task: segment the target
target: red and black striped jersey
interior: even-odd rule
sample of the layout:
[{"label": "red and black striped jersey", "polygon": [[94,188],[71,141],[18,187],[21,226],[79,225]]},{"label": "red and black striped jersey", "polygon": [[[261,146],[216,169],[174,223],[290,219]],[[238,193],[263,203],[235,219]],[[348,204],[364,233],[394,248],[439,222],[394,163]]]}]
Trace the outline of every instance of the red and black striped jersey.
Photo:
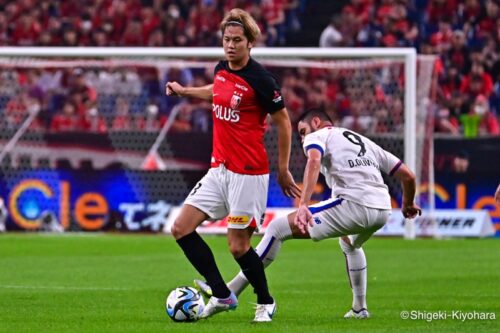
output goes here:
[{"label": "red and black striped jersey", "polygon": [[264,137],[267,114],[275,112],[284,108],[284,102],[281,93],[281,89],[273,75],[265,69],[257,62],[251,58],[245,68],[235,71],[230,69],[227,61],[220,61],[214,70],[213,101],[213,141],[212,166],[214,167],[222,163],[227,169],[240,174],[258,175],[269,173],[269,163],[264,144]]}]

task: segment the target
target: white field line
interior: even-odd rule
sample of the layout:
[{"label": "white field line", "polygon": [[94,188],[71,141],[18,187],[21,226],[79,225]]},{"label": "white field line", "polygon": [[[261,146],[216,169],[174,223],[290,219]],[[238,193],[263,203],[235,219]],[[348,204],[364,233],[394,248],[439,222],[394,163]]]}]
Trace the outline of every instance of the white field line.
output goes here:
[{"label": "white field line", "polygon": [[67,286],[41,286],[19,285],[0,285],[0,289],[25,289],[36,290],[40,289],[47,290],[63,290],[86,291],[123,291],[140,290],[138,289],[127,288],[109,287],[89,287]]}]

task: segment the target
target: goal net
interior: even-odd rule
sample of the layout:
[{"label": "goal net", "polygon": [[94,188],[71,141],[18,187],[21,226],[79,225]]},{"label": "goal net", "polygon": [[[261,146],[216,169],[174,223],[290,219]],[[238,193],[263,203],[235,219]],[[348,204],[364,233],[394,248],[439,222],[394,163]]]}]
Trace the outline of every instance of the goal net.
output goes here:
[{"label": "goal net", "polygon": [[[211,146],[211,105],[200,101],[164,96],[164,86],[167,81],[177,81],[184,85],[198,86],[211,83],[215,64],[223,55],[220,49],[203,48],[175,49],[153,48],[4,48],[0,53],[0,110],[3,114],[0,137],[0,162],[2,166],[2,180],[7,186],[3,198],[14,213],[17,225],[39,227],[42,214],[48,212],[67,229],[87,229],[114,223],[126,229],[160,228],[161,222],[151,219],[162,209],[179,205],[208,166]],[[416,173],[419,191],[418,204],[433,210],[432,132],[433,122],[431,90],[434,58],[416,57],[414,49],[304,49],[253,49],[252,54],[278,78],[293,126],[304,109],[314,107],[323,108],[334,120],[336,125],[348,128],[367,136],[402,159]],[[25,178],[34,181],[45,198],[54,198],[41,209],[30,195],[12,199],[12,193]],[[295,179],[301,182],[305,159],[295,130],[290,165]],[[276,172],[277,146],[276,131],[271,124],[266,137],[272,172]],[[268,206],[291,206],[295,203],[282,196],[277,184],[271,180]],[[113,172],[123,175],[118,192],[100,188]],[[394,206],[400,206],[401,187],[392,179],[388,178]],[[53,196],[36,181],[40,175],[50,178],[48,188],[55,188]],[[86,180],[84,185],[71,185],[67,170],[73,180],[80,174]],[[320,186],[314,198],[321,200],[327,196],[325,188]],[[84,186],[78,195],[64,188],[64,186]],[[88,193],[103,193],[105,205]],[[88,215],[103,215],[96,225]],[[130,194],[133,199],[123,203],[124,192]],[[83,214],[77,207],[86,207],[90,213]]]}]

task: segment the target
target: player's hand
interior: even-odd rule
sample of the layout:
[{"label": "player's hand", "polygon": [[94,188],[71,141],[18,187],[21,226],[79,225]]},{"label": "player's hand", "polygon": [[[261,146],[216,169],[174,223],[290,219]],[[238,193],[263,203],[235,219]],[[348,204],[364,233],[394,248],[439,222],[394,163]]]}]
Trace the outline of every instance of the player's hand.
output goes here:
[{"label": "player's hand", "polygon": [[185,88],[183,86],[178,83],[174,81],[175,82],[167,82],[165,88],[166,86],[166,95],[169,96],[182,96]]},{"label": "player's hand", "polygon": [[288,197],[296,198],[300,197],[301,193],[300,189],[295,182],[289,170],[285,171],[287,172],[280,172],[278,175],[278,182],[284,194]]},{"label": "player's hand", "polygon": [[294,221],[294,224],[297,226],[301,233],[306,234],[307,232],[307,227],[308,223],[311,227],[313,224],[313,219],[312,214],[307,206],[308,205],[301,205],[297,211]]},{"label": "player's hand", "polygon": [[417,205],[414,203],[410,204],[412,205],[403,205],[402,210],[403,216],[410,219],[415,218],[418,214],[420,217],[421,213],[421,208]]}]

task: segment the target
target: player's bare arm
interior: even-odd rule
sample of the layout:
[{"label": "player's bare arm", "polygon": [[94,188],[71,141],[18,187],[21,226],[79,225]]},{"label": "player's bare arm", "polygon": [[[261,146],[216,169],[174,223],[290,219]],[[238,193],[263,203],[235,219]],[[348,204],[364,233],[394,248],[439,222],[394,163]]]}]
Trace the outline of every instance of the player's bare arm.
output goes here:
[{"label": "player's bare arm", "polygon": [[495,199],[498,205],[499,203],[500,205],[500,183],[496,190],[495,195]]},{"label": "player's bare arm", "polygon": [[178,83],[174,81],[175,82],[167,82],[166,87],[166,95],[171,96],[190,97],[204,99],[202,100],[212,101],[213,95],[213,84],[208,85],[200,87],[185,87]]},{"label": "player's bare arm", "polygon": [[415,175],[410,171],[406,165],[402,164],[399,168],[394,175],[401,183],[403,190],[402,211],[404,218],[413,218],[421,214],[421,208],[417,205],[414,202],[415,195],[416,191],[416,186]]},{"label": "player's bare arm", "polygon": [[295,218],[294,223],[302,233],[307,233],[307,224],[312,225],[313,222],[312,215],[308,207],[312,195],[319,176],[321,164],[321,151],[315,148],[312,148],[307,151],[307,162],[304,173],[303,188],[298,210]]},{"label": "player's bare arm", "polygon": [[278,145],[279,149],[278,170],[279,170],[278,177],[278,182],[284,194],[289,197],[300,197],[300,189],[296,184],[289,170],[289,162],[291,147],[291,125],[286,108],[284,108],[272,114],[273,123],[278,127]]}]

